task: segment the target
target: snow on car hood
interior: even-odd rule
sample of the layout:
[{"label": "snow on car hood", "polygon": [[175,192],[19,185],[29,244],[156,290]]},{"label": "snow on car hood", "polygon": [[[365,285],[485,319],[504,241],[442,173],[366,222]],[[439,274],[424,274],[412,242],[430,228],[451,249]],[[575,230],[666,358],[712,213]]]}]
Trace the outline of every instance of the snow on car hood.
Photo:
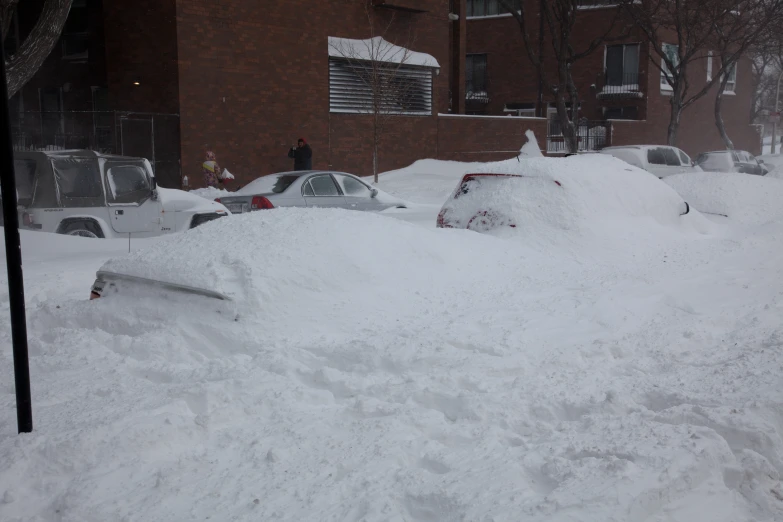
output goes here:
[{"label": "snow on car hood", "polygon": [[228,212],[226,208],[221,204],[214,201],[210,201],[202,197],[197,196],[181,190],[157,187],[158,195],[165,211],[170,212],[181,212],[185,211],[196,212],[212,212],[221,211]]}]

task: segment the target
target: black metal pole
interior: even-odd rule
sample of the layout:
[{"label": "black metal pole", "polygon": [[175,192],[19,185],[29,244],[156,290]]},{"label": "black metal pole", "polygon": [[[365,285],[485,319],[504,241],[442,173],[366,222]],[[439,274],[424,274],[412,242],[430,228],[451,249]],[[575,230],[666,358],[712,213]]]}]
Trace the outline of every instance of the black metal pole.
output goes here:
[{"label": "black metal pole", "polygon": [[11,138],[4,50],[2,39],[0,37],[0,190],[2,190],[2,199],[11,324],[17,409],[18,433],[28,433],[33,431],[29,365],[21,245],[18,224],[17,196],[14,167],[12,142]]}]

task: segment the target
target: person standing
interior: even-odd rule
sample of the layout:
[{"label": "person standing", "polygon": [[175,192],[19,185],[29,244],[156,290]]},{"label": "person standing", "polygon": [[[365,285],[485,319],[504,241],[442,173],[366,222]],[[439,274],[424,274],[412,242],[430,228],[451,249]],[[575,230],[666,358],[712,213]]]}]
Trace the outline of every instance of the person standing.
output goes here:
[{"label": "person standing", "polygon": [[297,146],[292,147],[289,151],[288,157],[294,159],[294,171],[312,170],[312,149],[303,138],[299,138]]},{"label": "person standing", "polygon": [[206,161],[203,162],[202,167],[205,187],[219,188],[219,185],[223,182],[221,174],[221,168],[217,162],[215,153],[212,151],[206,151]]}]

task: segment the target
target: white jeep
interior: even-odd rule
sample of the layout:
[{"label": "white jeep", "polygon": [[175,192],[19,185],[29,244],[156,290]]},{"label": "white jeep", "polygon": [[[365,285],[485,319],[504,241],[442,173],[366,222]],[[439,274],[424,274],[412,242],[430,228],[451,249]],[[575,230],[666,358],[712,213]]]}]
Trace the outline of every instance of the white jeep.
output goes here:
[{"label": "white jeep", "polygon": [[228,210],[221,204],[179,190],[158,188],[150,164],[146,159],[108,155],[84,150],[43,152],[14,152],[14,161],[17,190],[17,203],[20,214],[20,226],[24,229],[94,238],[133,237],[139,238],[157,236],[187,230],[208,221],[229,215]]}]

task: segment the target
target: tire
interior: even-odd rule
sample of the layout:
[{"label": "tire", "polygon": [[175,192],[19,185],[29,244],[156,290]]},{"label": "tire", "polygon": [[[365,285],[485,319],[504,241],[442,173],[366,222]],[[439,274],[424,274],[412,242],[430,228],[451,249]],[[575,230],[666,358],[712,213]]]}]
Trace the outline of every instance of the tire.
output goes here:
[{"label": "tire", "polygon": [[72,236],[90,238],[104,238],[103,232],[96,223],[89,221],[75,221],[61,226],[61,234]]}]

